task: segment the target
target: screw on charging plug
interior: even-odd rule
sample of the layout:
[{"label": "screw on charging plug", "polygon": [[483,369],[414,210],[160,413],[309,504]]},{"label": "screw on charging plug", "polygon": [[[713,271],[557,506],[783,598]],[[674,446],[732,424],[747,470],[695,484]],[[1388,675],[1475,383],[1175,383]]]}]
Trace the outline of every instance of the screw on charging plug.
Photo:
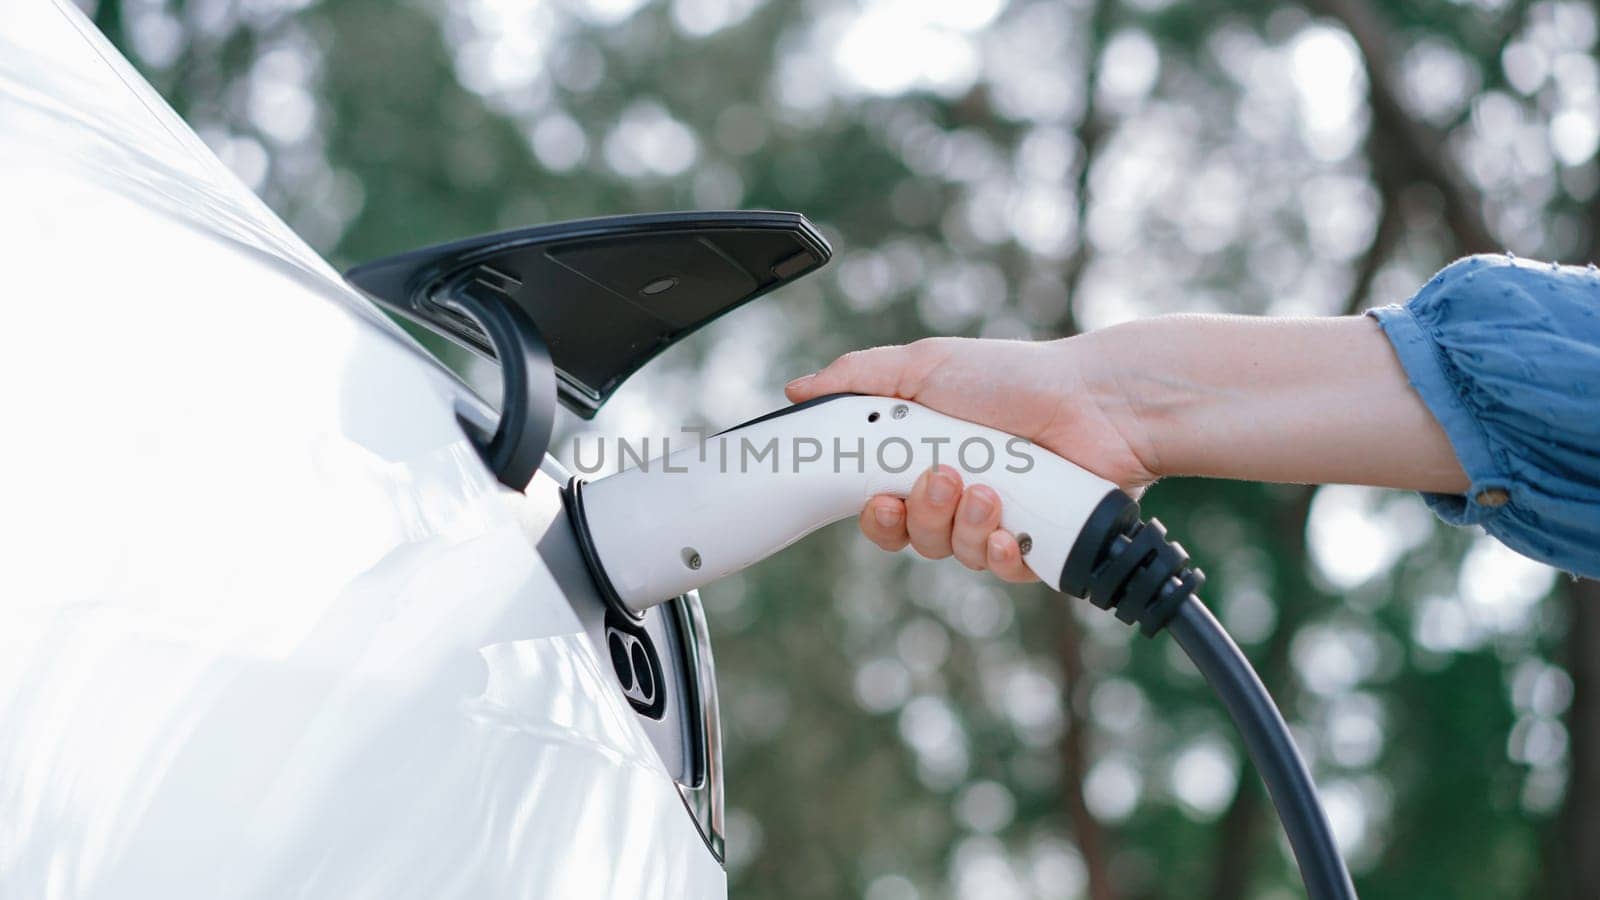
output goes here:
[{"label": "screw on charging plug", "polygon": [[1030,551],[1033,545],[1031,536],[1027,532],[1017,533],[1016,538],[1019,548],[1020,554],[1025,555]]},{"label": "screw on charging plug", "polygon": [[909,409],[905,404],[895,405],[892,411],[892,415],[894,419],[903,419],[908,415]]},{"label": "screw on charging plug", "polygon": [[681,553],[684,564],[691,570],[699,570],[702,565],[702,559],[698,551],[691,547],[684,547]]}]

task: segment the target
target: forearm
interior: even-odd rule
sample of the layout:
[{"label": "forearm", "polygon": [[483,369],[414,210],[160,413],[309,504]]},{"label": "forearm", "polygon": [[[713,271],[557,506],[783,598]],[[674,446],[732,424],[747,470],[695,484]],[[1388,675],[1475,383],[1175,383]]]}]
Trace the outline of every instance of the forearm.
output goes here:
[{"label": "forearm", "polygon": [[1192,475],[1281,482],[1366,484],[1447,493],[1466,491],[1468,482],[1442,429],[1413,389],[1378,324],[1365,317],[1294,319],[1228,316],[1170,316],[1130,323],[1087,335],[1101,364],[1089,390],[1128,404],[1133,427],[1153,458],[1147,462],[1161,475]]}]

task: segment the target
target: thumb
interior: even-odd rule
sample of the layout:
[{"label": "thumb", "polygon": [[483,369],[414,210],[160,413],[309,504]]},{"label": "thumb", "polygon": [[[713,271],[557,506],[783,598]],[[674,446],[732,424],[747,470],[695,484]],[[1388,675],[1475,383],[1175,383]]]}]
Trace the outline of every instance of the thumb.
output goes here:
[{"label": "thumb", "polygon": [[786,397],[796,403],[833,393],[855,393],[897,397],[898,386],[903,383],[903,373],[909,363],[909,351],[905,345],[880,347],[848,353],[840,357],[815,374],[803,376],[792,381],[785,387]]}]

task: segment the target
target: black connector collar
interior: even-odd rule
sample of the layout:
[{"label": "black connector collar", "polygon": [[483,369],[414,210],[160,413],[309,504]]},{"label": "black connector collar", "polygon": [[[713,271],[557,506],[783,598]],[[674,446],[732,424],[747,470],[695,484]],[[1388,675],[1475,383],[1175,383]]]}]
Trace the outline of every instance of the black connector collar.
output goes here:
[{"label": "black connector collar", "polygon": [[1067,557],[1058,587],[1065,593],[1086,598],[1097,607],[1113,611],[1125,624],[1137,624],[1146,636],[1154,636],[1170,622],[1185,599],[1195,595],[1206,578],[1201,570],[1189,565],[1189,556],[1181,545],[1167,539],[1165,528],[1158,520],[1140,521],[1138,503],[1118,489],[1108,493],[1091,513]]},{"label": "black connector collar", "polygon": [[643,621],[644,614],[633,610],[623,601],[606,572],[588,526],[583,504],[582,489],[585,482],[575,474],[568,481],[562,490],[564,505],[577,545],[594,582],[596,588],[608,607],[626,619],[634,621]]}]

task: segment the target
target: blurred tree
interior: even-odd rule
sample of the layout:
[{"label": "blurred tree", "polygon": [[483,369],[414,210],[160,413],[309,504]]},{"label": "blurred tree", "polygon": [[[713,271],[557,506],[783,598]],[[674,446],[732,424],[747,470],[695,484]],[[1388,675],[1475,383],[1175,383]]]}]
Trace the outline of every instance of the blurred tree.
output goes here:
[{"label": "blurred tree", "polygon": [[[784,376],[854,347],[939,333],[1048,338],[1173,309],[1328,315],[1401,300],[1453,255],[1510,248],[1525,256],[1600,257],[1600,79],[1592,4],[1519,0],[1308,0],[1295,4],[1160,0],[807,0],[546,0],[538,3],[351,0],[85,0],[95,18],[233,168],[337,264],[530,221],[663,208],[732,206],[798,208],[825,226],[840,253],[830,271],[717,323],[624,390],[592,428],[638,434],[688,421],[732,422],[773,403]],[[1214,701],[1174,650],[1039,590],[1006,590],[958,569],[873,553],[841,526],[705,593],[718,641],[728,739],[731,877],[740,896],[1039,897],[1275,896],[1297,883],[1261,790]],[[1582,896],[1600,877],[1600,586],[1561,580],[1562,605],[1542,601],[1559,580],[1475,535],[1435,528],[1416,498],[1357,489],[1171,481],[1146,498],[1212,572],[1207,596],[1255,660],[1299,732],[1367,896]]]}]

